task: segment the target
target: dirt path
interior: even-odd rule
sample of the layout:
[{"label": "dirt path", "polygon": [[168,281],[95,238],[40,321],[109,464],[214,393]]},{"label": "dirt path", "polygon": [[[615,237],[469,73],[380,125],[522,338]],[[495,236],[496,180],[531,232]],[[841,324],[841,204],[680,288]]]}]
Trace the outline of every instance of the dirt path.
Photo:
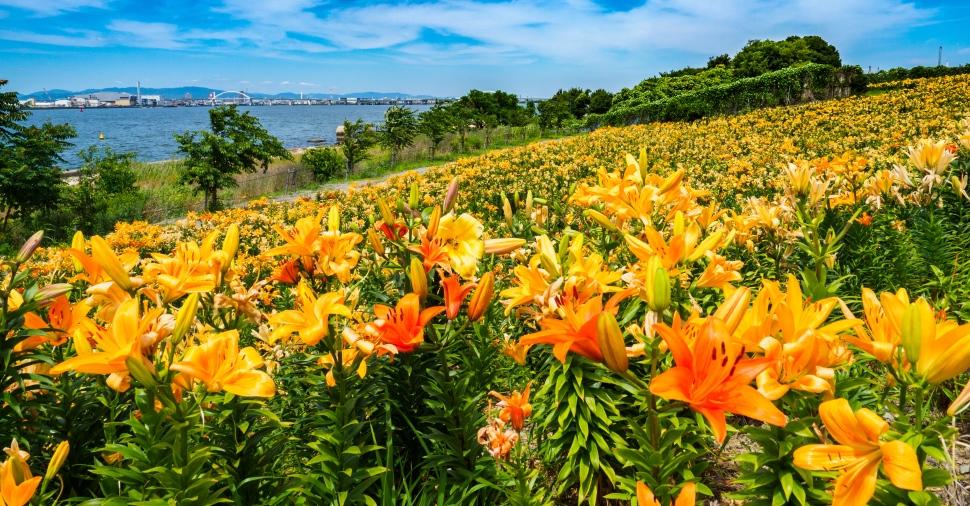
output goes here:
[{"label": "dirt path", "polygon": [[298,191],[293,193],[278,196],[270,198],[270,202],[292,202],[302,198],[312,198],[321,193],[337,191],[341,191],[346,192],[352,184],[356,188],[378,184],[382,183],[393,177],[411,172],[415,172],[420,174],[426,172],[431,167],[421,167],[419,168],[386,174],[382,176],[374,178],[354,180],[336,183],[330,183],[324,184],[312,189]]}]

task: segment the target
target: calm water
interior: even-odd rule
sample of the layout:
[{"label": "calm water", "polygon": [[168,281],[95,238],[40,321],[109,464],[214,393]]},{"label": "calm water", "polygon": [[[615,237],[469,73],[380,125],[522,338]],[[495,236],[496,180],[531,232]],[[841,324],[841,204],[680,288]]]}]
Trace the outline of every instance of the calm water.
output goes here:
[{"label": "calm water", "polygon": [[[158,107],[154,108],[90,108],[83,111],[76,109],[35,109],[26,123],[38,125],[48,121],[55,123],[68,123],[74,126],[78,135],[73,141],[74,146],[65,152],[66,168],[79,166],[78,151],[92,145],[104,145],[121,152],[135,152],[138,160],[147,161],[165,160],[179,157],[174,135],[183,131],[208,129],[208,107]],[[329,143],[335,142],[335,128],[346,120],[354,121],[359,118],[379,124],[388,105],[334,105],[329,106],[241,106],[240,110],[249,112],[258,118],[263,126],[273,135],[281,139],[285,146],[292,148],[310,145],[310,139],[323,139]],[[425,110],[429,106],[410,106],[417,111]],[[100,132],[104,132],[105,140],[97,139]]]}]

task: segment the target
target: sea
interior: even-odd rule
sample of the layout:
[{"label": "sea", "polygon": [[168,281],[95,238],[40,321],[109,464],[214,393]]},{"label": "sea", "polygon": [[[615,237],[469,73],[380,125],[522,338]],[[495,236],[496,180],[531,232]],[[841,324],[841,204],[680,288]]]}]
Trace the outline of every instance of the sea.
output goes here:
[{"label": "sea", "polygon": [[[77,137],[73,139],[73,146],[65,151],[62,167],[67,170],[80,166],[79,151],[93,145],[107,146],[116,151],[134,153],[137,160],[147,162],[176,159],[180,157],[174,135],[181,132],[207,129],[209,125],[208,112],[210,108],[204,106],[178,107],[56,109],[34,109],[25,124],[38,125],[46,122],[71,124],[77,130]],[[388,105],[281,105],[277,106],[239,106],[239,110],[248,112],[258,118],[263,127],[282,141],[287,148],[299,148],[322,143],[334,144],[336,140],[336,128],[346,120],[353,121],[358,119],[377,124],[381,123]],[[428,109],[430,106],[414,105],[409,107],[418,112]]]}]

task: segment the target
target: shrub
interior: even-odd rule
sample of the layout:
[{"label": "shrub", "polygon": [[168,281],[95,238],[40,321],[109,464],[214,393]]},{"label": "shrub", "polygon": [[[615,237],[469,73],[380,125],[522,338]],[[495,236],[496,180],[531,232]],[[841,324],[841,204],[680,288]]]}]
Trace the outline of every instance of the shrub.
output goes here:
[{"label": "shrub", "polygon": [[302,165],[313,172],[315,178],[319,181],[325,181],[333,178],[339,174],[341,170],[345,167],[346,161],[343,155],[336,148],[313,148],[305,151],[300,160]]}]

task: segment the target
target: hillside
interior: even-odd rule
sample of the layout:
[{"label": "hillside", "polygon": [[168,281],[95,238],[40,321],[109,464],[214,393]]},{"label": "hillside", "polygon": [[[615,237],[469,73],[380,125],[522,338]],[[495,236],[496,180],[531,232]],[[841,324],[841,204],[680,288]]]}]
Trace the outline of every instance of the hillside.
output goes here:
[{"label": "hillside", "polygon": [[[955,134],[958,120],[970,113],[970,75],[913,81],[914,89],[894,89],[885,93],[785,107],[767,108],[740,115],[692,121],[603,128],[589,134],[490,153],[437,167],[418,178],[406,175],[392,180],[386,187],[371,188],[345,196],[338,194],[325,195],[324,201],[303,203],[304,210],[271,207],[258,212],[298,216],[337,200],[343,204],[345,213],[358,221],[376,212],[374,195],[402,192],[416,180],[430,199],[442,195],[451,177],[460,176],[464,194],[476,196],[466,203],[476,212],[499,212],[501,193],[532,191],[535,196],[561,202],[576,183],[622,162],[624,154],[645,150],[653,170],[662,173],[684,168],[695,185],[707,188],[735,206],[745,197],[772,194],[785,162],[849,153],[870,159],[873,167],[885,168],[906,159],[902,148],[921,138]],[[205,220],[189,220],[204,231],[247,212],[235,210],[205,215]],[[123,237],[117,237],[118,245],[126,243]]]}]

